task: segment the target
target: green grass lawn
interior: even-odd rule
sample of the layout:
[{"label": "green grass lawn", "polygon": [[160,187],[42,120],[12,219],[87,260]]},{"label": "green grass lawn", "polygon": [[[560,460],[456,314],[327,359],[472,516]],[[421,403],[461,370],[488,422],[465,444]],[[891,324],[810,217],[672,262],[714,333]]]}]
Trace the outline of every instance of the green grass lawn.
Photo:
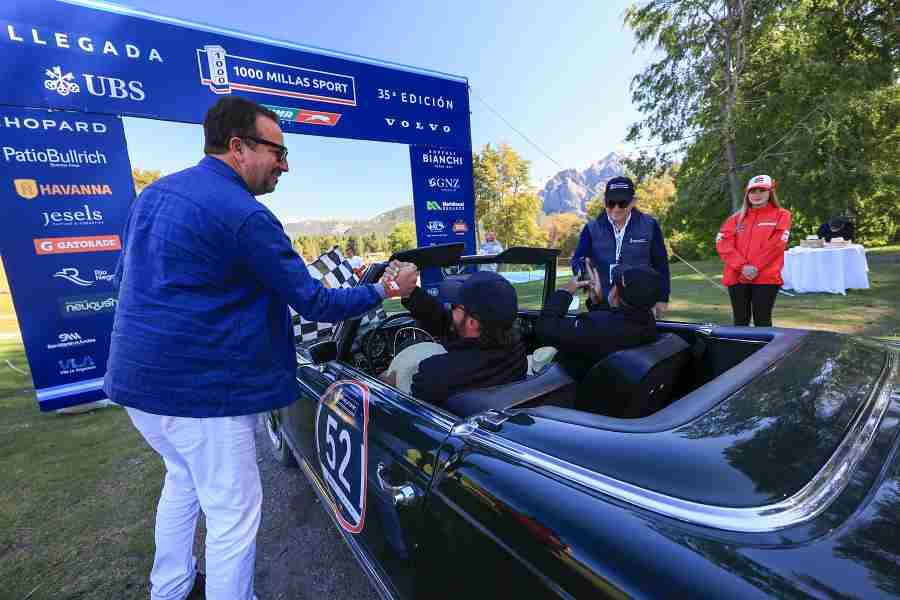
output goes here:
[{"label": "green grass lawn", "polygon": [[[5,279],[0,271],[0,335],[0,364],[0,584],[0,598],[30,599],[87,598],[146,599],[146,581],[152,561],[154,512],[164,472],[160,460],[143,442],[122,409],[112,408],[67,417],[39,412]],[[778,297],[774,315],[775,325],[821,329],[900,339],[898,304],[900,297],[900,246],[889,249],[869,252],[871,290],[849,292],[847,296],[820,294]],[[727,295],[682,264],[672,266],[673,294],[669,319],[682,321],[730,323],[731,315]],[[540,282],[518,285],[522,306],[536,306],[542,286]],[[694,262],[694,266],[718,281],[722,270],[718,261]],[[399,301],[385,303],[389,312],[400,310]]]}]

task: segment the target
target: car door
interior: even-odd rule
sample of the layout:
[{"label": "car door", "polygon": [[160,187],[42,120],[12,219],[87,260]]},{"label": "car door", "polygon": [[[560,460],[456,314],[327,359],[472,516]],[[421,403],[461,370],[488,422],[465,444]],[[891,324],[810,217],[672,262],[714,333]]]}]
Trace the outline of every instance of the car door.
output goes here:
[{"label": "car door", "polygon": [[391,596],[412,597],[417,594],[416,567],[423,526],[423,504],[431,483],[438,453],[453,424],[448,416],[418,402],[348,364],[335,360],[322,365],[304,364],[297,369],[302,391],[297,402],[282,411],[286,433],[301,459],[301,465],[371,579]]}]

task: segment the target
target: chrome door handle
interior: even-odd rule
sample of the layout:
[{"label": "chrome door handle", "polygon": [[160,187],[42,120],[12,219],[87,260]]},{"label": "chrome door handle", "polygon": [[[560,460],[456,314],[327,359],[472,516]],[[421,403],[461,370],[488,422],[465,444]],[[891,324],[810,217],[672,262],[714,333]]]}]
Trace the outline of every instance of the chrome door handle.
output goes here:
[{"label": "chrome door handle", "polygon": [[408,482],[396,486],[388,483],[385,474],[386,468],[384,464],[379,463],[376,468],[376,476],[380,489],[391,497],[393,506],[409,506],[416,502],[418,495],[414,487]]}]

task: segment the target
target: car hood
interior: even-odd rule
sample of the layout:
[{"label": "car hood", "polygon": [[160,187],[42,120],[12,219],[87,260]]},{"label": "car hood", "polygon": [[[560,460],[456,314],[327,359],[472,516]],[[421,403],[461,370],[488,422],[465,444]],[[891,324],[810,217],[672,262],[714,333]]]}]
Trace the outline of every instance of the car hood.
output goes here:
[{"label": "car hood", "polygon": [[503,435],[523,445],[623,482],[668,496],[702,504],[729,507],[756,507],[776,503],[796,494],[821,471],[847,435],[856,418],[871,407],[890,352],[885,345],[862,339],[815,331],[804,337],[794,350],[771,365],[755,379],[690,422],[666,431],[643,433],[613,431],[521,414],[504,423]]}]

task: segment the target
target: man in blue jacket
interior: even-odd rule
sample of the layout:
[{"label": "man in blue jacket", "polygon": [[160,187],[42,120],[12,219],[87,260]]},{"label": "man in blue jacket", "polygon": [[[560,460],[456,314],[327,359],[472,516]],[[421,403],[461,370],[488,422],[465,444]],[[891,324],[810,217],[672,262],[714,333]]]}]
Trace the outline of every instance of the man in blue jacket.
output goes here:
[{"label": "man in blue jacket", "polygon": [[613,269],[616,265],[650,266],[662,276],[663,288],[661,300],[653,307],[654,316],[661,319],[667,309],[670,292],[670,276],[668,257],[662,232],[656,219],[635,209],[635,189],[632,180],[626,177],[616,177],[608,180],[604,196],[606,210],[584,226],[572,259],[572,268],[575,273],[587,273],[585,259],[589,258],[600,275],[603,288],[601,308],[608,307],[606,299],[611,289]]},{"label": "man in blue jacket", "polygon": [[155,537],[156,551],[151,576],[151,599],[182,599],[204,583],[196,574],[192,550],[198,510],[202,507],[207,519],[205,596],[211,599],[250,600],[254,597],[255,545],[262,499],[254,436],[257,413],[286,406],[297,398],[296,361],[288,304],[308,320],[335,322],[365,313],[386,298],[408,294],[417,283],[414,269],[395,279],[346,290],[328,290],[311,277],[276,217],[254,197],[273,191],[281,175],[288,171],[287,150],[275,113],[239,97],[225,97],[210,109],[204,121],[205,157],[196,166],[163,178],[147,187],[132,206],[123,234],[123,250],[116,273],[119,294],[104,389],[112,400],[125,406],[135,426],[164,461],[167,473],[158,506]]}]

